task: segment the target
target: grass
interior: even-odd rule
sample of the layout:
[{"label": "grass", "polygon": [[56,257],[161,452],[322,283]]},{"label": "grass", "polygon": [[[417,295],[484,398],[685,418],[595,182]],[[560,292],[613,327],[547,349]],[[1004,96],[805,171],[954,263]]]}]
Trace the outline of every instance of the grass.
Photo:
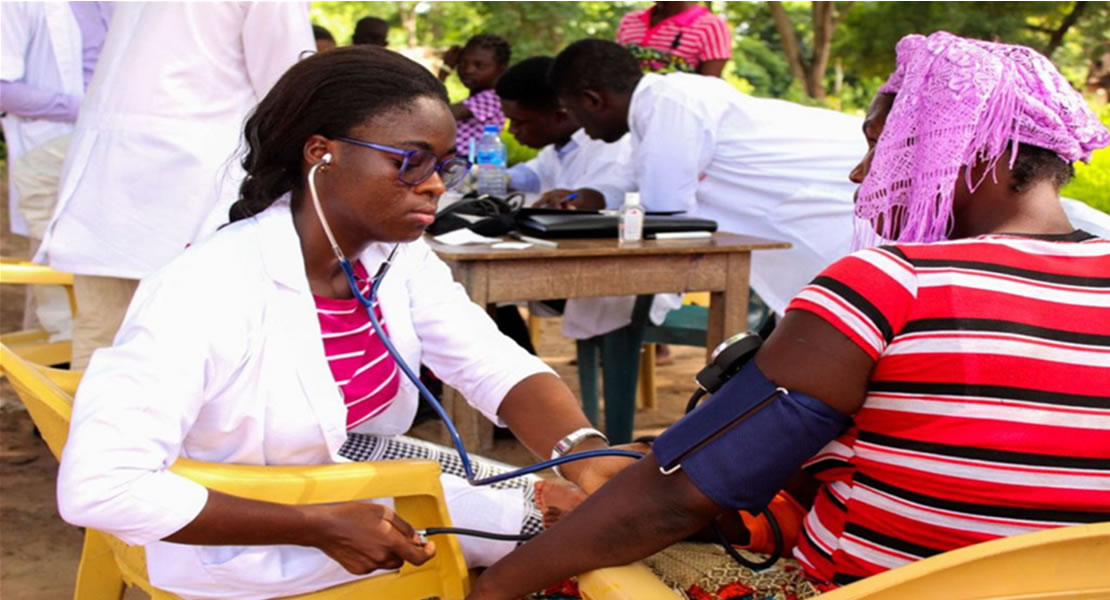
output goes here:
[{"label": "grass", "polygon": [[[1093,207],[1106,213],[1110,213],[1110,148],[1104,148],[1093,153],[1090,164],[1079,163],[1075,165],[1076,175],[1072,182],[1061,190],[1061,195],[1082,201]],[[1099,109],[1092,105],[1092,109],[1096,111],[1102,123],[1110,129],[1110,104],[1106,104]]]}]

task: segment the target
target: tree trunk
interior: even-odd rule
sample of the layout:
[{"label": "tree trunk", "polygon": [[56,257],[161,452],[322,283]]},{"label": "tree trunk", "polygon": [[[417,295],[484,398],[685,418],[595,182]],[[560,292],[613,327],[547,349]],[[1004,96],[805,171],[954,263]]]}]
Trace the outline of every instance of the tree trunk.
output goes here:
[{"label": "tree trunk", "polygon": [[403,1],[397,3],[398,14],[402,27],[406,33],[406,47],[413,48],[418,45],[417,32],[416,5],[416,1]]},{"label": "tree trunk", "polygon": [[1086,82],[1086,91],[1097,96],[1105,103],[1110,97],[1110,56],[1110,42],[1103,45],[1103,51],[1100,57],[1092,61],[1090,65]]},{"label": "tree trunk", "polygon": [[1070,28],[1076,23],[1087,7],[1087,1],[1077,1],[1074,4],[1070,13],[1062,21],[1060,27],[1053,31],[1044,51],[1045,56],[1050,58],[1055,51],[1062,43],[1064,37]]},{"label": "tree trunk", "polygon": [[793,77],[804,84],[808,81],[806,70],[801,54],[800,48],[794,28],[780,1],[769,1],[768,6],[770,10],[778,32],[782,41],[784,51]]},{"label": "tree trunk", "polygon": [[783,45],[783,49],[793,77],[803,84],[807,95],[816,99],[823,100],[826,96],[824,77],[830,57],[832,37],[838,20],[835,2],[816,1],[812,3],[812,16],[814,33],[813,48],[813,56],[808,60],[802,56],[800,45],[792,23],[781,2],[769,1],[768,5]]},{"label": "tree trunk", "polygon": [[827,68],[831,47],[833,32],[836,23],[834,2],[814,1],[812,5],[813,25],[814,30],[813,57],[806,84],[807,91],[812,98],[824,99],[826,95],[824,76]]}]

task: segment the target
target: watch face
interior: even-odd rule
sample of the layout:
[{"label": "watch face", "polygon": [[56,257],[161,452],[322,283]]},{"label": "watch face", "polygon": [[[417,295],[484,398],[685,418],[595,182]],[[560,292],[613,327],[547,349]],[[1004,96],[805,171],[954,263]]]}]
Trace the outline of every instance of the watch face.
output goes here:
[{"label": "watch face", "polygon": [[[715,348],[711,354],[711,361],[715,361],[719,355],[731,346],[746,340],[745,345],[751,345],[756,340],[762,341],[758,335],[749,331],[745,331],[731,336],[723,341]],[[755,348],[758,348],[759,344],[755,344]],[[752,341],[750,338],[756,338]]]}]

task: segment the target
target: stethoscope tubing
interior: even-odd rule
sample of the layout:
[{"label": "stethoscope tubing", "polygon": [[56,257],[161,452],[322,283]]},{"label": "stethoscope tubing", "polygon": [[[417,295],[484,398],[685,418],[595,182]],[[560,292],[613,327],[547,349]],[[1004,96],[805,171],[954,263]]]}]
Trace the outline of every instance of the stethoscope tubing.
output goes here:
[{"label": "stethoscope tubing", "polygon": [[320,168],[330,164],[332,156],[328,153],[310,168],[307,176],[309,192],[317,215],[348,282],[353,295],[366,310],[374,330],[399,368],[416,388],[421,396],[439,416],[446,428],[462,464],[466,481],[473,486],[485,486],[538,472],[556,466],[575,461],[606,456],[641,458],[643,454],[628,450],[608,449],[585,451],[554,458],[503,473],[480,479],[476,477],[470,457],[453,422],[442,405],[420,380],[419,375],[413,371],[393,344],[381,325],[373,307],[380,286],[400,245],[396,244],[371,280],[368,296],[363,296],[359,289],[358,280],[351,263],[342,251],[332,233],[323,211],[315,184],[315,176]]}]

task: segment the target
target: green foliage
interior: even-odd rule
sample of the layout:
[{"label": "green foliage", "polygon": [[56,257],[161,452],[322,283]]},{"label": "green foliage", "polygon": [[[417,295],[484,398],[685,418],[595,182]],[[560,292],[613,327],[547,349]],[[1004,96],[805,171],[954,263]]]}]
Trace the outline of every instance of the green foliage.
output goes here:
[{"label": "green foliage", "polygon": [[313,21],[329,29],[341,44],[348,43],[356,21],[363,16],[378,16],[391,24],[390,44],[394,46],[426,46],[444,49],[455,44],[463,44],[473,35],[485,32],[501,35],[512,44],[514,60],[540,54],[554,54],[568,43],[584,37],[613,38],[621,15],[635,8],[647,6],[647,2],[609,2],[595,1],[573,2],[314,2],[311,11]]},{"label": "green foliage", "polygon": [[[713,11],[724,15],[733,29],[734,56],[723,77],[744,93],[825,106],[861,114],[894,65],[894,46],[903,35],[944,30],[960,35],[1046,48],[1051,34],[1074,9],[1076,2],[840,2],[840,21],[834,32],[826,89],[831,92],[823,104],[809,98],[793,77],[767,2],[710,2]],[[393,47],[422,46],[441,51],[482,31],[504,36],[513,46],[513,61],[539,54],[554,55],[569,42],[586,37],[613,38],[621,16],[630,10],[647,7],[650,2],[448,2],[404,1],[396,2],[313,2],[312,20],[328,28],[341,44],[348,43],[356,21],[363,16],[379,16],[391,24],[390,42]],[[1087,76],[1091,63],[1110,42],[1110,2],[1089,2],[1051,57],[1060,69],[1078,88]],[[1110,149],[1096,152],[1090,165],[1077,164],[1077,177],[1063,192],[1110,212]],[[812,56],[812,2],[791,1],[782,3],[794,26],[804,56]],[[510,134],[503,133],[510,164],[531,158],[536,152],[520,145]],[[467,92],[453,75],[446,83],[453,102],[465,98]],[[1102,121],[1110,123],[1110,109],[1102,108]]]},{"label": "green foliage", "polygon": [[[1104,148],[1093,153],[1090,164],[1079,163],[1075,164],[1076,176],[1070,184],[1061,190],[1061,195],[1080,200],[1104,212],[1110,213],[1110,148]],[[1110,103],[1099,110],[1099,117],[1103,124],[1110,128]]]},{"label": "green foliage", "polygon": [[771,48],[766,42],[753,37],[741,37],[734,45],[733,69],[736,76],[745,80],[751,85],[753,95],[768,97],[783,97],[790,87],[792,80],[789,65],[781,53]]}]

